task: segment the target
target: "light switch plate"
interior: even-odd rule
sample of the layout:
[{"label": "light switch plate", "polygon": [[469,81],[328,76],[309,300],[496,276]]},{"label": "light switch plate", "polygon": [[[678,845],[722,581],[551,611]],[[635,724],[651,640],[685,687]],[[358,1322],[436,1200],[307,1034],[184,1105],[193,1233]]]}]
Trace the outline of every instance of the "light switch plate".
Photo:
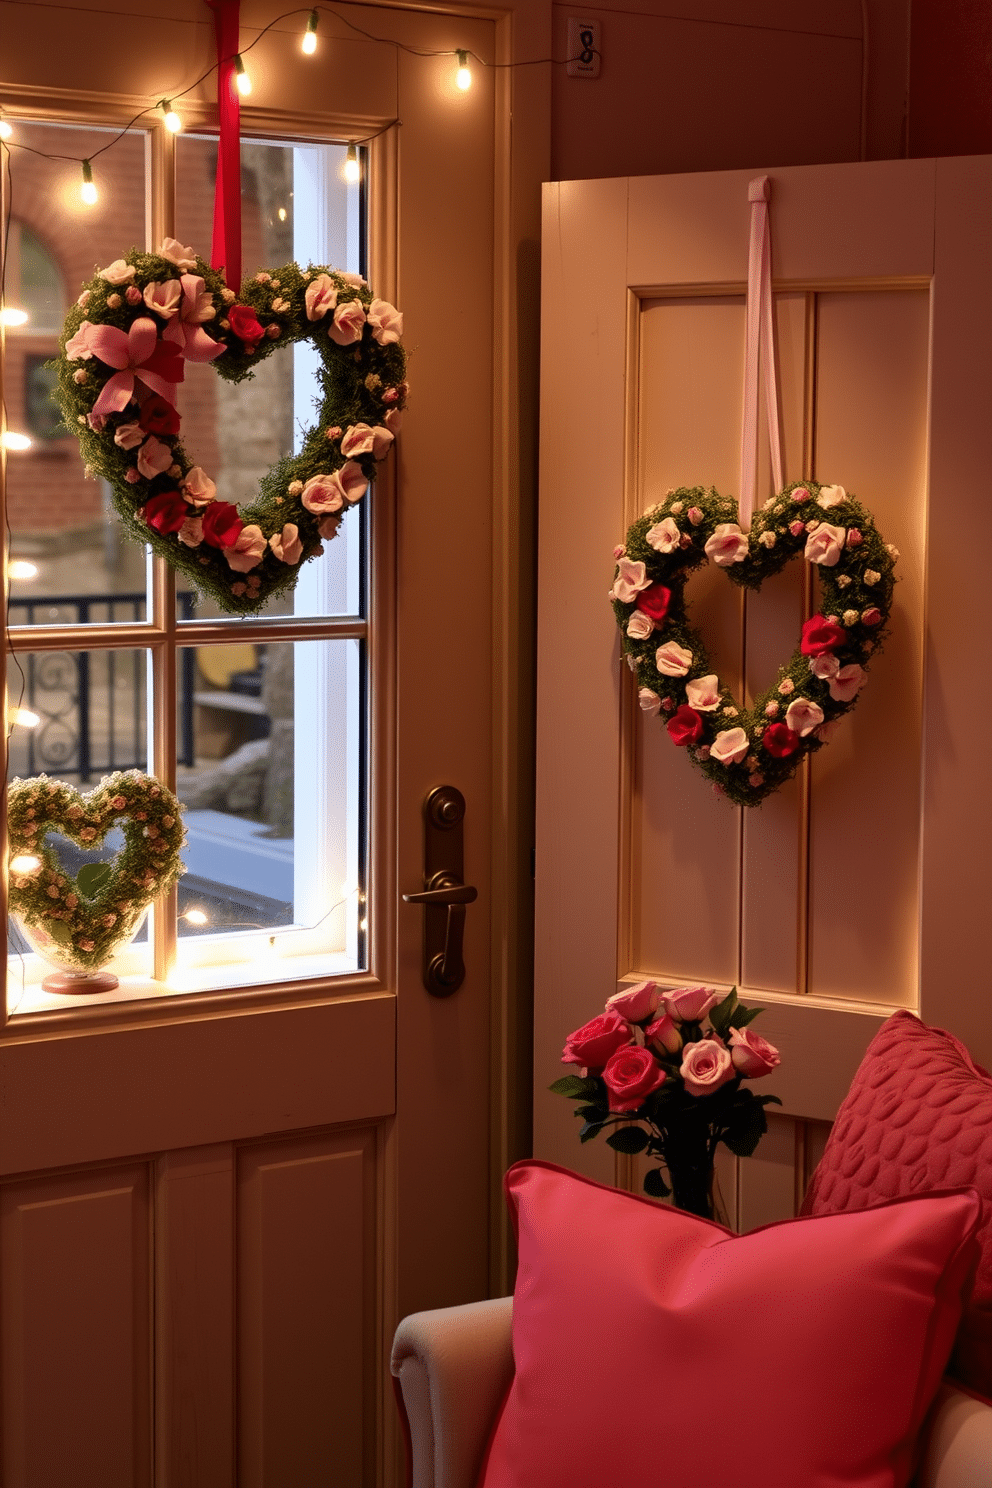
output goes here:
[{"label": "light switch plate", "polygon": [[566,75],[574,77],[596,78],[600,75],[601,53],[601,23],[597,20],[586,20],[569,17],[567,23],[567,50]]}]

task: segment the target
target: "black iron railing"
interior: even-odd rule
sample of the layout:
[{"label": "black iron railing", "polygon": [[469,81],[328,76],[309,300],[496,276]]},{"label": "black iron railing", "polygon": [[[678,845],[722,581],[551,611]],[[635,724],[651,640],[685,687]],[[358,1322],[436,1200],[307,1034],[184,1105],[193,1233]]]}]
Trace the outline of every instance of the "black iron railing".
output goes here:
[{"label": "black iron railing", "polygon": [[[10,742],[12,771],[29,775],[71,776],[83,783],[112,770],[146,767],[146,659],[141,649],[20,652],[10,670],[8,685],[11,700],[39,715],[37,727],[16,730]],[[17,597],[9,600],[9,625],[63,626],[144,621],[147,596],[138,593]],[[194,723],[195,649],[186,646],[179,651],[178,761],[185,766],[194,765]],[[188,590],[177,594],[178,620],[192,619],[196,595]],[[25,680],[21,698],[18,666]]]}]

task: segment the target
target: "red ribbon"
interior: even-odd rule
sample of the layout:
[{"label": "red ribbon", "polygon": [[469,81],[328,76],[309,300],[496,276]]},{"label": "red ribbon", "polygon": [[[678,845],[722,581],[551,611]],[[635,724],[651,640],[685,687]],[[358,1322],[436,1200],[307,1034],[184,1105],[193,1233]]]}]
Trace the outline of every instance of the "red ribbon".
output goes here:
[{"label": "red ribbon", "polygon": [[240,106],[234,59],[239,49],[239,18],[240,0],[205,0],[214,13],[218,70],[219,145],[217,165],[211,262],[212,268],[225,268],[227,285],[237,293],[241,280],[241,182],[240,159]]}]

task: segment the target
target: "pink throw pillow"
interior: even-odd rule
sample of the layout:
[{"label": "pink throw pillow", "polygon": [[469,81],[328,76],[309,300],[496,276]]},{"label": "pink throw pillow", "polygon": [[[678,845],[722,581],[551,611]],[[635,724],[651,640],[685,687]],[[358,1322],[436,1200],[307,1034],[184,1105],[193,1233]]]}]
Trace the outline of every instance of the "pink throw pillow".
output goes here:
[{"label": "pink throw pillow", "polygon": [[888,1019],[869,1046],[836,1119],[823,1156],[813,1176],[802,1207],[802,1214],[821,1215],[864,1209],[895,1197],[966,1186],[974,1186],[984,1203],[979,1238],[982,1250],[973,1293],[962,1321],[951,1362],[951,1373],[983,1396],[992,1396],[992,1077],[973,1061],[962,1043],[945,1030],[928,1026],[902,1009]]},{"label": "pink throw pillow", "polygon": [[479,1488],[873,1488],[904,1488],[913,1468],[914,1441],[945,1366],[974,1264],[980,1203],[971,1190],[900,1200],[866,1212],[778,1223],[742,1236],[676,1209],[601,1185],[549,1164],[525,1161],[510,1169],[505,1184],[518,1239],[519,1263],[513,1310],[515,1376],[492,1436]]}]

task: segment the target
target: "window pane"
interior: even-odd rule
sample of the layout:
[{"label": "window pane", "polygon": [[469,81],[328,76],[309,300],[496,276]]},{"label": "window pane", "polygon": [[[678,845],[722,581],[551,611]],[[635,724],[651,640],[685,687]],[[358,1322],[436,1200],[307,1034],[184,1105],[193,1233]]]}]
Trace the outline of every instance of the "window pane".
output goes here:
[{"label": "window pane", "polygon": [[178,793],[184,804],[188,841],[183,857],[187,871],[179,886],[180,969],[223,958],[268,956],[276,968],[272,975],[302,975],[301,969],[278,971],[287,957],[321,953],[340,957],[336,970],[354,969],[363,963],[363,841],[360,827],[364,777],[362,713],[362,645],[354,640],[258,645],[243,643],[181,649],[179,656],[180,696],[191,700],[188,709],[180,708]]},{"label": "window pane", "polygon": [[[210,364],[188,364],[178,403],[187,455],[216,481],[219,499],[249,506],[257,495],[260,480],[280,458],[299,452],[319,398],[319,358],[310,344],[291,346],[262,363],[254,376],[236,386],[223,381]],[[289,262],[326,264],[361,273],[361,193],[359,185],[346,183],[342,175],[346,146],[243,139],[242,144],[243,263],[245,276]],[[259,614],[358,614],[367,500],[348,514],[337,536],[326,547],[324,556],[303,566],[295,591],[271,600]],[[214,140],[184,134],[177,138],[177,233],[182,242],[209,258],[217,148]],[[220,616],[216,606],[206,599],[195,606],[196,618]]]},{"label": "window pane", "polygon": [[[86,479],[77,441],[64,425],[52,396],[55,372],[45,364],[54,357],[66,309],[98,265],[106,265],[146,239],[146,135],[133,131],[94,161],[93,172],[99,194],[96,204],[88,207],[80,198],[81,168],[72,160],[49,160],[24,149],[10,148],[10,240],[6,271],[7,304],[28,314],[27,323],[7,329],[4,379],[10,429],[31,436],[31,449],[10,454],[7,464],[8,514],[11,558],[36,569],[34,576],[12,578],[11,624],[62,624],[145,618],[146,564],[143,548],[123,536],[112,504],[108,482]],[[35,150],[82,158],[94,155],[118,131],[18,121],[17,141]],[[110,596],[128,596],[122,609],[109,604]]]}]

